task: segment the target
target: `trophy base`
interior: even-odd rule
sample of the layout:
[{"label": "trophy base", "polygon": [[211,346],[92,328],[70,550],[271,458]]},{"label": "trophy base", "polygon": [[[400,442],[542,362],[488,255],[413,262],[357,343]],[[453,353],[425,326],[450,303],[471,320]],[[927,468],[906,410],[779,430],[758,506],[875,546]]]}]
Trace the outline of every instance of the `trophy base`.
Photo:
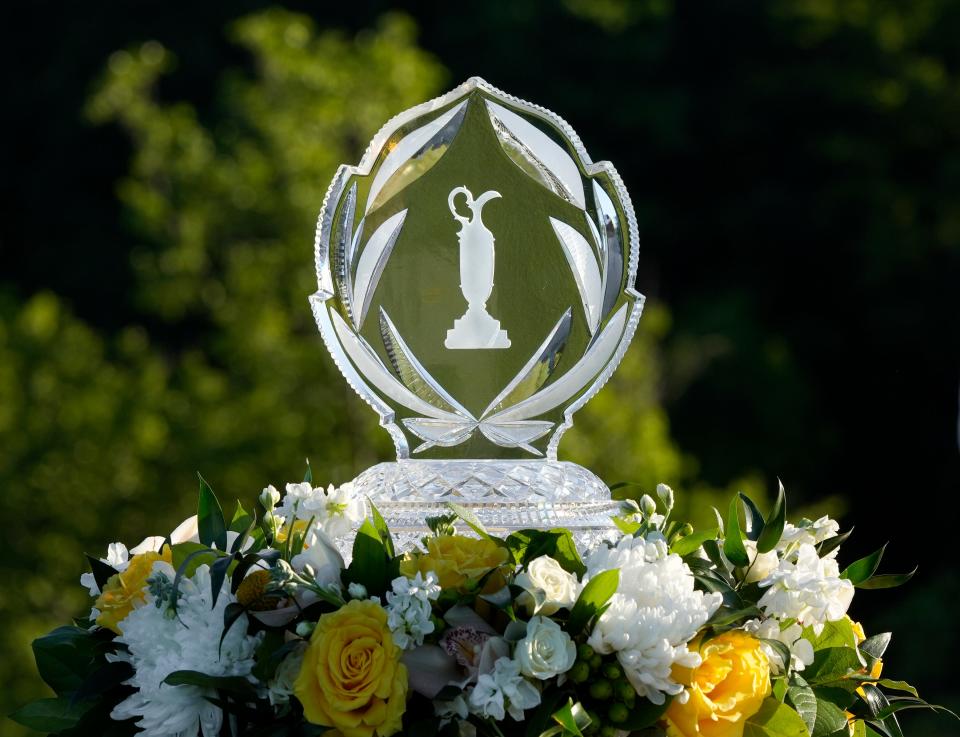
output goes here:
[{"label": "trophy base", "polygon": [[444,344],[447,349],[503,349],[511,347],[511,343],[506,330],[500,329],[500,323],[483,310],[468,309],[464,316],[454,321],[454,327],[448,331]]},{"label": "trophy base", "polygon": [[579,544],[586,546],[615,536],[616,528],[611,519],[622,512],[621,504],[611,499],[610,491],[602,481],[587,469],[573,463],[545,460],[431,460],[406,459],[372,466],[354,480],[354,492],[371,500],[384,517],[389,527],[405,541],[414,543],[427,533],[426,518],[451,513],[450,502],[466,508],[493,534],[502,535],[519,529],[564,527],[572,530]]}]

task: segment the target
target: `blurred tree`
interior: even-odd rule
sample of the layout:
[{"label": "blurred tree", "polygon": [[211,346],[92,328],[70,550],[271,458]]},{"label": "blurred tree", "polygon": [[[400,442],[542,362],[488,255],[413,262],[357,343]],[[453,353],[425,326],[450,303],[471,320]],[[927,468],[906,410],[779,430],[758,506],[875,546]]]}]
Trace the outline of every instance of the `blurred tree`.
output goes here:
[{"label": "blurred tree", "polygon": [[[396,14],[354,37],[318,31],[307,17],[273,9],[243,19],[230,26],[230,36],[251,54],[257,72],[226,71],[219,86],[213,115],[205,121],[189,103],[161,103],[155,93],[161,77],[176,66],[172,53],[154,41],[114,54],[87,110],[93,120],[120,124],[135,142],[130,171],[117,188],[137,244],[130,249],[135,301],[145,327],[127,327],[107,339],[75,317],[54,294],[43,291],[19,306],[11,295],[0,302],[0,396],[12,398],[0,404],[0,513],[8,520],[26,511],[30,518],[8,531],[8,550],[25,552],[4,560],[5,577],[25,583],[0,590],[0,643],[16,656],[0,662],[4,708],[26,700],[39,689],[26,646],[31,638],[78,613],[89,603],[77,581],[84,551],[97,554],[118,534],[131,545],[147,534],[164,534],[192,510],[196,470],[201,470],[225,498],[254,496],[264,485],[299,477],[304,457],[310,456],[318,481],[344,482],[374,461],[389,458],[393,448],[371,412],[338,375],[318,336],[305,298],[315,289],[310,236],[326,188],[338,163],[357,160],[376,129],[398,111],[437,94],[446,75],[437,62],[415,46],[413,24]],[[669,322],[663,308],[651,307],[622,371],[579,417],[563,448],[606,478],[626,478],[651,491],[658,480],[692,484],[696,465],[673,445],[659,398],[661,380],[657,347]]]}]

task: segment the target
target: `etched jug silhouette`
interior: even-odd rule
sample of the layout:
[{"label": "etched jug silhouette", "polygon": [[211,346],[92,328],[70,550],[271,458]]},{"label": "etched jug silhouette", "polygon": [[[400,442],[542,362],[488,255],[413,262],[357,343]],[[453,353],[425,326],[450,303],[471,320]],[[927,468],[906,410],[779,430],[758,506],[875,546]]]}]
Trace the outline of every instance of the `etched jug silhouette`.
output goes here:
[{"label": "etched jug silhouette", "polygon": [[[508,348],[511,344],[506,331],[499,328],[501,324],[486,311],[486,303],[493,290],[495,265],[494,236],[482,221],[482,208],[489,200],[501,197],[500,193],[492,190],[486,192],[475,199],[469,189],[464,186],[453,188],[448,197],[448,206],[454,218],[462,226],[459,232],[460,282],[461,290],[469,305],[463,316],[454,322],[454,327],[448,331],[444,346],[449,349],[485,349]],[[462,216],[456,209],[456,197],[461,194],[465,195],[466,205],[472,214],[472,218]]]}]

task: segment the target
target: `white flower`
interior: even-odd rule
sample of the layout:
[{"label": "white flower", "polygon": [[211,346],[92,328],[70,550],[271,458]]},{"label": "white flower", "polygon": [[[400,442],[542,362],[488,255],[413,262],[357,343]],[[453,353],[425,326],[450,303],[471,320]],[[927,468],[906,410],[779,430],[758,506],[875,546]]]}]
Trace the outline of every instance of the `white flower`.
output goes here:
[{"label": "white flower", "polygon": [[326,491],[319,487],[314,488],[307,482],[295,484],[286,484],[286,494],[276,513],[292,523],[294,519],[308,520],[313,519],[322,531],[331,538],[335,539],[348,534],[364,519],[365,507],[363,500],[354,493],[352,482],[336,488],[330,485]]},{"label": "white flower", "polygon": [[665,539],[658,533],[651,533],[646,539],[625,536],[612,548],[601,546],[590,553],[585,561],[589,578],[605,570],[620,570],[620,584],[607,609],[597,623],[587,642],[599,653],[616,653],[619,661],[636,692],[656,704],[664,704],[666,694],[683,696],[684,688],[671,677],[672,665],[695,667],[701,663],[699,654],[688,650],[687,645],[720,605],[723,599],[719,593],[704,593],[694,589],[694,578],[689,568],[677,554],[669,554]]},{"label": "white flower", "polygon": [[[776,619],[754,619],[744,623],[744,630],[762,640],[777,640],[783,643],[789,649],[791,656],[790,670],[795,671],[801,671],[813,662],[814,652],[812,644],[802,636],[803,627],[795,622],[782,630],[781,625]],[[761,646],[768,658],[772,675],[777,676],[784,673],[784,664],[781,656],[776,649],[761,641]]]},{"label": "white flower", "polygon": [[281,495],[273,485],[269,485],[263,489],[259,497],[259,501],[260,503],[266,511],[271,512],[280,501]]},{"label": "white flower", "polygon": [[497,660],[491,673],[480,675],[477,683],[470,695],[469,704],[473,713],[485,717],[491,717],[498,721],[504,720],[507,713],[516,721],[523,721],[523,711],[537,706],[540,702],[540,692],[521,675],[519,663],[507,657]]},{"label": "white flower", "polygon": [[[119,542],[115,542],[108,546],[106,558],[101,558],[100,561],[110,566],[118,572],[125,571],[129,564],[129,551],[123,543]],[[81,575],[80,580],[81,585],[87,588],[91,597],[95,597],[99,596],[101,592],[99,587],[92,572],[86,572]]]},{"label": "white flower", "polygon": [[432,602],[438,598],[441,591],[436,574],[432,571],[428,572],[425,579],[419,570],[413,579],[402,575],[392,581],[392,591],[386,593],[387,604],[385,608],[388,614],[388,625],[393,635],[394,641],[401,649],[408,650],[423,644],[425,635],[432,633],[435,628],[432,619]]},{"label": "white flower", "polygon": [[837,535],[839,531],[839,523],[827,516],[823,516],[815,521],[806,521],[799,526],[795,526],[789,522],[785,524],[784,529],[777,547],[779,551],[788,553],[795,552],[802,544],[815,545]]},{"label": "white flower", "polygon": [[313,578],[322,586],[340,585],[341,573],[345,566],[345,562],[334,544],[321,530],[312,529],[308,532],[305,542],[305,546],[302,552],[294,556],[290,562],[294,570],[301,573],[308,565],[312,570]]},{"label": "white flower", "polygon": [[230,593],[227,580],[215,606],[211,606],[211,584],[208,566],[199,566],[192,579],[182,580],[176,618],[168,616],[166,609],[156,606],[152,595],[148,593],[145,605],[134,610],[122,622],[123,635],[116,639],[129,649],[112,656],[111,660],[128,662],[134,667],[134,676],[125,682],[137,690],[113,709],[111,716],[118,721],[136,718],[141,737],[194,737],[200,731],[204,737],[217,737],[223,722],[223,711],[207,699],[216,697],[216,691],[194,686],[171,686],[162,683],[175,670],[192,670],[215,676],[239,676],[255,682],[250,674],[255,662],[253,656],[261,636],[248,636],[246,615],[241,616],[233,625],[220,646],[225,608],[236,599]]},{"label": "white flower", "polygon": [[561,608],[572,608],[579,594],[580,586],[575,576],[563,569],[555,559],[545,555],[530,561],[523,572],[516,576],[514,583],[527,591],[517,599],[527,610],[529,614],[553,615]]},{"label": "white flower", "polygon": [[307,642],[299,642],[291,652],[285,657],[277,668],[273,677],[267,684],[267,692],[270,703],[274,706],[289,703],[290,697],[294,692],[294,684],[301,668],[307,647]]},{"label": "white flower", "polygon": [[795,555],[781,560],[778,568],[759,584],[768,588],[759,601],[759,605],[766,615],[784,619],[793,619],[805,626],[811,625],[818,634],[824,623],[841,619],[845,614],[853,598],[854,586],[849,580],[840,578],[838,565],[832,557],[820,559],[813,544],[801,543]]},{"label": "white flower", "polygon": [[546,680],[567,672],[573,665],[576,659],[576,647],[568,634],[554,621],[541,616],[535,616],[528,622],[526,636],[516,644],[515,658],[523,675],[541,680]]},{"label": "white flower", "polygon": [[747,553],[749,561],[749,565],[746,571],[745,582],[749,584],[758,582],[764,579],[772,573],[779,566],[779,559],[776,551],[772,550],[765,553],[757,554],[757,542],[750,540],[742,540]]}]

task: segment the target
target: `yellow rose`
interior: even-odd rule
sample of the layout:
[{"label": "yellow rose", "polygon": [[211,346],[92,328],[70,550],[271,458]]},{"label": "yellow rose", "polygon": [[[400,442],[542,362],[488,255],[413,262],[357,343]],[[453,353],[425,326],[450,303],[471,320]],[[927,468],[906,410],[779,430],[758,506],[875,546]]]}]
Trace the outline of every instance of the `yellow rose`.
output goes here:
[{"label": "yellow rose", "polygon": [[[508,559],[508,551],[490,540],[457,535],[427,538],[427,553],[408,553],[402,561],[400,567],[401,573],[412,578],[418,571],[424,574],[430,571],[436,572],[441,588],[462,588],[469,581],[477,581],[494,569],[503,567]],[[501,572],[490,577],[484,590],[495,590],[501,588],[506,582]]]},{"label": "yellow rose", "polygon": [[170,546],[164,546],[161,553],[149,551],[134,556],[125,571],[111,576],[106,583],[94,606],[101,612],[96,621],[98,625],[109,629],[118,634],[123,634],[119,624],[132,611],[145,601],[147,580],[150,576],[155,562],[162,561],[172,565],[172,554]]},{"label": "yellow rose", "polygon": [[387,737],[401,730],[408,686],[407,670],[400,660],[401,651],[394,643],[388,626],[386,613],[380,605],[370,600],[353,600],[337,611],[321,616],[313,633],[294,687],[294,693],[303,706],[306,719],[313,724],[334,728],[345,737]]},{"label": "yellow rose", "polygon": [[693,669],[673,666],[673,678],[688,687],[689,697],[685,705],[674,699],[666,713],[667,733],[669,737],[692,737],[699,734],[708,737],[742,737],[746,720],[759,710],[763,701],[771,693],[771,685],[768,660],[757,639],[741,631],[730,631],[706,642],[699,646],[703,664]]}]

